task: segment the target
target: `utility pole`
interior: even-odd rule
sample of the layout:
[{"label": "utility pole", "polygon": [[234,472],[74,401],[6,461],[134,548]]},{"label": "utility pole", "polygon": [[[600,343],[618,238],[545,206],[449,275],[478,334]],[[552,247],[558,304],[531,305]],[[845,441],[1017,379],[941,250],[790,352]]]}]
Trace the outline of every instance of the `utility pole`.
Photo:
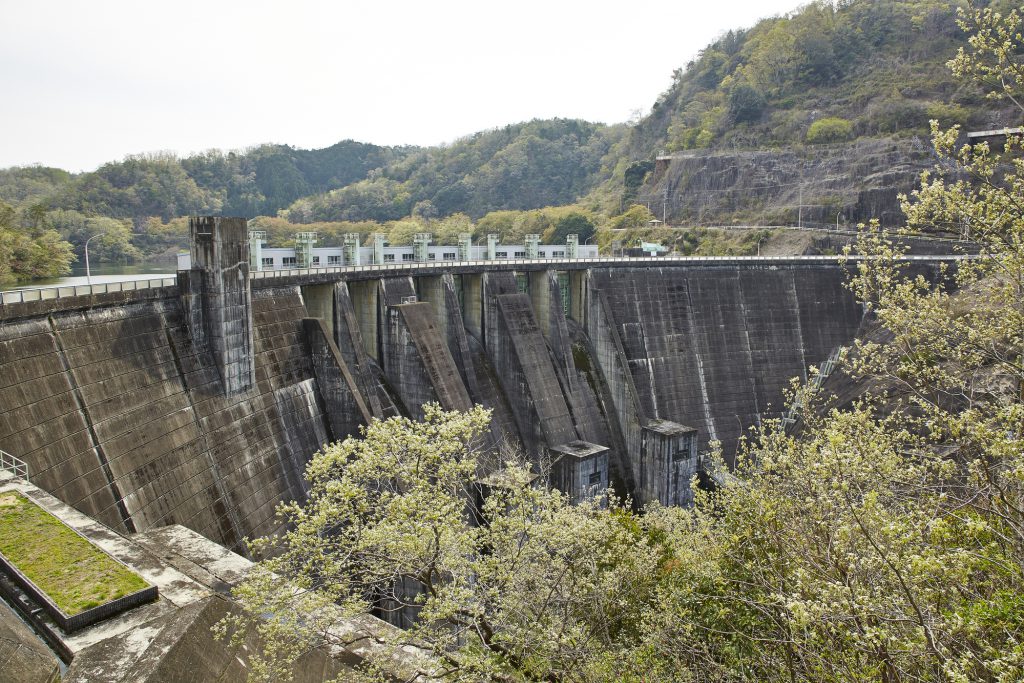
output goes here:
[{"label": "utility pole", "polygon": [[106,233],[97,233],[86,240],[85,244],[84,249],[86,272],[87,284],[91,284],[91,275],[89,259],[89,253],[88,249],[89,243],[93,238],[100,237]]},{"label": "utility pole", "polygon": [[802,181],[799,187],[798,212],[798,228],[802,227]]},{"label": "utility pole", "polygon": [[663,190],[663,224],[667,225],[667,207],[668,191],[668,187],[667,182]]}]

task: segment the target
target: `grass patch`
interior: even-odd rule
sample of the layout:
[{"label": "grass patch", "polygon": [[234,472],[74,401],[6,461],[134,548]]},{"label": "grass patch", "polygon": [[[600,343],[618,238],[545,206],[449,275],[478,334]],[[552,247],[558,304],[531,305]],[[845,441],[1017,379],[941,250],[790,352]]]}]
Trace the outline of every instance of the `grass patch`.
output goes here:
[{"label": "grass patch", "polygon": [[0,552],[49,597],[68,617],[135,592],[149,586],[142,578],[119,563],[50,514],[19,493],[8,491],[0,493]]}]

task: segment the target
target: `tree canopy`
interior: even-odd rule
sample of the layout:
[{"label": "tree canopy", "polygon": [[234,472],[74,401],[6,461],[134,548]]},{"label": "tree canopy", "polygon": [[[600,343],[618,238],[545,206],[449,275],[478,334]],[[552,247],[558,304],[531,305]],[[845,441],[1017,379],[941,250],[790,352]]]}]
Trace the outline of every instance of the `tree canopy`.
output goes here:
[{"label": "tree canopy", "polygon": [[70,263],[75,260],[71,245],[62,239],[60,234],[50,228],[45,219],[45,212],[24,212],[20,215],[10,204],[0,201],[0,284],[8,284],[32,279],[60,276],[70,271]]}]

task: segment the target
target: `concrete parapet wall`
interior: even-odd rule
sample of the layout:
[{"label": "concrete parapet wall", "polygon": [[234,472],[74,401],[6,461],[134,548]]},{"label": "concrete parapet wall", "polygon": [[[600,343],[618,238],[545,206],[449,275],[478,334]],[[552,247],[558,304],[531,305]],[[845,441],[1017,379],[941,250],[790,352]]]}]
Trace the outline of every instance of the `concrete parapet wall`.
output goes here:
[{"label": "concrete parapet wall", "polygon": [[[86,310],[94,307],[124,305],[137,302],[159,300],[178,296],[179,289],[172,278],[161,280],[127,284],[138,285],[142,288],[134,289],[121,289],[114,291],[66,296],[49,296],[49,293],[57,294],[66,288],[56,287],[38,290],[43,296],[38,299],[12,303],[0,303],[0,322],[36,318],[57,312],[73,310]],[[151,283],[166,283],[161,286],[147,286]],[[82,287],[71,287],[70,290],[80,290]],[[103,289],[107,289],[113,285],[106,285]],[[13,292],[4,292],[4,296]]]}]

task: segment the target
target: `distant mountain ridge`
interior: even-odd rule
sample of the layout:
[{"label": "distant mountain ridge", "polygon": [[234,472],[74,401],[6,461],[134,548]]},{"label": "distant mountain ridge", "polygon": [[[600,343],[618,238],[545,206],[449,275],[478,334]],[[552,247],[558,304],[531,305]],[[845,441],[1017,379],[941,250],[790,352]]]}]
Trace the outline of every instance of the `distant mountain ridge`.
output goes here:
[{"label": "distant mountain ridge", "polygon": [[385,147],[348,140],[320,150],[302,150],[283,145],[264,145],[241,152],[211,151],[183,158],[167,153],[136,155],[78,175],[47,167],[25,167],[0,170],[0,200],[22,207],[37,205],[47,210],[70,210],[90,215],[132,219],[138,229],[152,216],[166,221],[187,214],[206,213],[252,217],[286,211],[294,222],[334,220],[395,220],[415,213],[428,219],[462,212],[478,217],[494,209],[524,209],[571,203],[597,185],[609,173],[604,161],[614,143],[625,134],[625,126],[612,127],[576,120],[536,120],[474,134],[446,146],[429,148]]},{"label": "distant mountain ridge", "polygon": [[315,150],[296,149],[285,145],[261,145],[241,152],[213,150],[184,158],[168,153],[132,155],[122,161],[106,163],[95,171],[74,175],[55,169],[40,167],[13,168],[0,171],[0,200],[15,204],[40,203],[50,209],[61,209],[116,218],[132,218],[137,227],[149,217],[159,217],[164,221],[192,213],[209,213],[252,216],[264,214],[273,215],[300,197],[351,184],[367,176],[370,171],[395,162],[418,149],[413,147],[386,147],[346,140],[329,147]]}]

